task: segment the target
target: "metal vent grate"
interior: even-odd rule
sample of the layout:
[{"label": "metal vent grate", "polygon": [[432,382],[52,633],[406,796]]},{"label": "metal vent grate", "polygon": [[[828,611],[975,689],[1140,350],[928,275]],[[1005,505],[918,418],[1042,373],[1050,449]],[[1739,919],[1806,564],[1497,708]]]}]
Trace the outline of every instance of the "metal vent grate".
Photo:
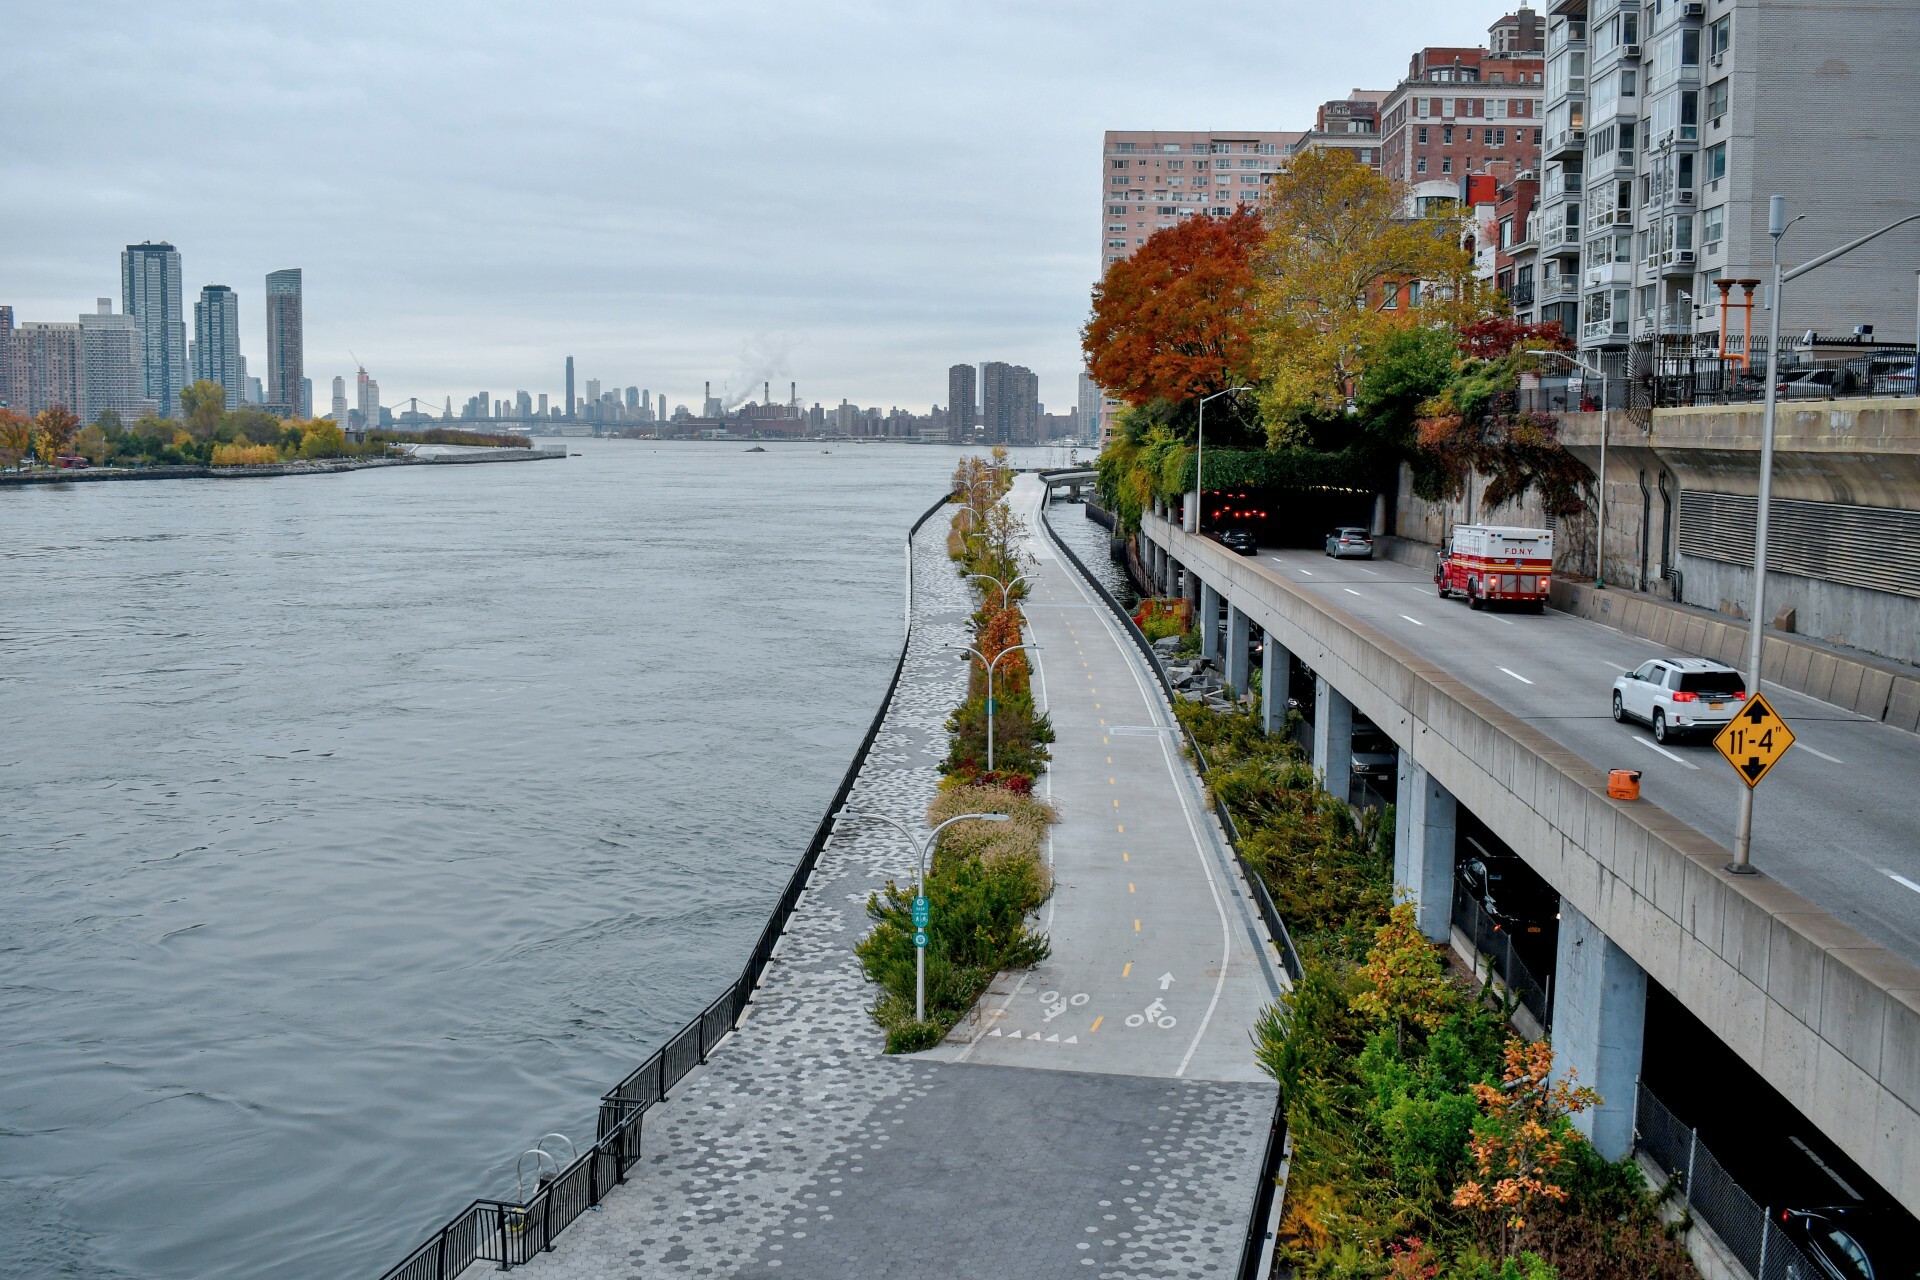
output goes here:
[{"label": "metal vent grate", "polygon": [[[1768,569],[1920,599],[1920,512],[1777,498],[1771,503]],[[1687,489],[1680,496],[1679,552],[1751,568],[1757,498]]]}]

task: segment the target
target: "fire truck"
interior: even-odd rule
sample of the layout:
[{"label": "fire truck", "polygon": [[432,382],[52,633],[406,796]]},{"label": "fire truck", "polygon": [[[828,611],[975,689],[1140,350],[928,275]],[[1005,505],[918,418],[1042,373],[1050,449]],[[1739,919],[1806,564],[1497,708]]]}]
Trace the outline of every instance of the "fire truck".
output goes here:
[{"label": "fire truck", "polygon": [[1450,548],[1437,551],[1434,578],[1440,597],[1464,596],[1472,609],[1479,610],[1489,603],[1523,603],[1537,613],[1544,608],[1550,587],[1553,556],[1552,535],[1549,530],[1509,526],[1461,525],[1454,528]]}]

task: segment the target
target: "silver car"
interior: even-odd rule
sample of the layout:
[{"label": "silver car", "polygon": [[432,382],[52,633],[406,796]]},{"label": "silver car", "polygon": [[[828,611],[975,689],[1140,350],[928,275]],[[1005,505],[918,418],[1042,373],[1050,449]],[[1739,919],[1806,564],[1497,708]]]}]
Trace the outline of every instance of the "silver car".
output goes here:
[{"label": "silver car", "polygon": [[1373,554],[1373,540],[1368,530],[1360,527],[1340,527],[1332,531],[1327,537],[1325,543],[1325,555],[1336,558],[1362,558],[1371,559]]},{"label": "silver car", "polygon": [[1736,670],[1718,662],[1696,658],[1668,658],[1649,661],[1615,679],[1612,694],[1612,716],[1615,721],[1639,720],[1649,725],[1657,742],[1665,743],[1682,734],[1716,732],[1739,712],[1747,695],[1742,678]]}]

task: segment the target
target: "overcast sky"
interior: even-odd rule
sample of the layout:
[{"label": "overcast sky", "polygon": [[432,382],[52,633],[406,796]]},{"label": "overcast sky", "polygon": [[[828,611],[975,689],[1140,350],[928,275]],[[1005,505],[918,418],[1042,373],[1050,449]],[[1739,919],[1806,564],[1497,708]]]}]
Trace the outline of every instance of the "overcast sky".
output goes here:
[{"label": "overcast sky", "polygon": [[170,239],[182,252],[188,304],[206,282],[237,289],[250,371],[264,373],[263,275],[279,267],[305,268],[307,370],[323,413],[332,375],[352,373],[351,350],[381,382],[383,401],[562,390],[564,356],[576,355],[580,379],[645,386],[695,408],[704,378],[739,392],[797,378],[803,400],[924,407],[944,400],[947,365],[999,358],[1035,368],[1043,400],[1060,412],[1073,402],[1078,336],[1098,262],[1101,131],[1110,128],[1305,128],[1318,102],[1397,80],[1416,45],[1479,43],[1506,5],[1408,0],[1187,4],[1110,0],[1063,3],[680,0],[676,3],[249,3],[6,4],[0,54],[6,144],[0,147],[0,297],[23,320],[70,320],[104,294],[119,302],[118,250],[129,241]]}]

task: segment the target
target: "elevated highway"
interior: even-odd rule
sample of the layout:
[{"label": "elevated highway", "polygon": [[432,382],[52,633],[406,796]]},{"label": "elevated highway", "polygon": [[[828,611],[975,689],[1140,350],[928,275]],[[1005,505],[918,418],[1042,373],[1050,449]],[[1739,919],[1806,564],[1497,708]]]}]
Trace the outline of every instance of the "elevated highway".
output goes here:
[{"label": "elevated highway", "polygon": [[[1558,1055],[1609,1100],[1584,1121],[1600,1150],[1617,1157],[1631,1148],[1633,1091],[1641,1064],[1647,979],[1663,986],[1908,1209],[1920,1209],[1920,824],[1908,795],[1920,781],[1920,737],[1784,690],[1776,703],[1804,744],[1762,786],[1754,876],[1730,875],[1720,833],[1730,831],[1738,783],[1710,748],[1656,745],[1641,731],[1611,722],[1606,691],[1617,673],[1658,651],[1652,643],[1571,616],[1479,613],[1437,598],[1421,570],[1388,563],[1339,563],[1309,554],[1269,553],[1245,559],[1152,513],[1142,518],[1142,560],[1165,589],[1190,589],[1204,619],[1226,615],[1228,681],[1247,685],[1245,638],[1254,625],[1267,634],[1265,690],[1283,690],[1286,654],[1295,655],[1317,674],[1316,761],[1335,790],[1346,755],[1337,739],[1356,711],[1382,727],[1401,750],[1397,877],[1415,897],[1428,935],[1447,937],[1457,809],[1464,806],[1559,891],[1563,907],[1552,1014]],[[1607,767],[1643,769],[1643,799],[1625,803],[1606,796]]]}]

